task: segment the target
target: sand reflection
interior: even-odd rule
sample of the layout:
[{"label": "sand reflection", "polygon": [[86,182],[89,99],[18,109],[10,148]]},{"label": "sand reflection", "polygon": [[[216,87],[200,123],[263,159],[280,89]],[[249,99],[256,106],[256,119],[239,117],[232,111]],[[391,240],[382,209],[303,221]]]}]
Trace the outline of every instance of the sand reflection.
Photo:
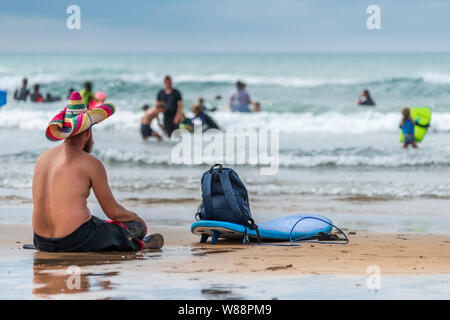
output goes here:
[{"label": "sand reflection", "polygon": [[53,295],[68,294],[77,294],[97,290],[102,291],[112,289],[111,277],[119,275],[119,271],[107,271],[103,272],[97,268],[93,271],[89,267],[143,259],[143,255],[139,253],[58,253],[36,252],[33,258],[33,288],[32,293],[39,298],[48,298]]}]

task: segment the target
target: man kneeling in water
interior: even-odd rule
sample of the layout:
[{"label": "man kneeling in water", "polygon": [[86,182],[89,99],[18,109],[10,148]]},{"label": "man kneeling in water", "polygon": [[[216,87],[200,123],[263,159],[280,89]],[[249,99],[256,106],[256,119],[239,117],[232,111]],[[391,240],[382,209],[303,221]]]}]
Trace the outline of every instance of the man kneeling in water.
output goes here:
[{"label": "man kneeling in water", "polygon": [[141,134],[143,139],[146,140],[150,137],[156,137],[161,142],[162,138],[157,132],[153,130],[150,126],[153,120],[156,119],[161,130],[165,133],[165,128],[160,122],[158,117],[159,113],[165,112],[165,103],[162,101],[157,101],[154,108],[150,109],[149,105],[144,105],[143,108],[144,114],[141,119]]},{"label": "man kneeling in water", "polygon": [[[48,125],[46,133],[48,139],[54,141],[65,140],[62,144],[44,152],[37,161],[35,168],[32,188],[33,194],[33,214],[32,219],[34,234],[34,245],[39,249],[45,251],[72,252],[101,251],[137,251],[143,249],[160,249],[163,245],[163,237],[159,234],[150,235],[146,237],[147,229],[145,222],[135,213],[126,209],[116,202],[108,183],[106,171],[101,161],[90,154],[93,148],[92,125],[101,122],[114,113],[115,107],[111,104],[106,103],[90,110],[85,106],[79,93],[75,91],[71,94],[69,103]],[[87,203],[91,187],[105,214],[112,220],[107,222],[91,215]]]}]

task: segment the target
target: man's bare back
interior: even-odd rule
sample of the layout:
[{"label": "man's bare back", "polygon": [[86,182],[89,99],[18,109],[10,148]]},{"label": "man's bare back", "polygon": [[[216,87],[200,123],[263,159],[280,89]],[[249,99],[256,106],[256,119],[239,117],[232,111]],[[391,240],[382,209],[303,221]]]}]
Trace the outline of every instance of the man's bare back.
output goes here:
[{"label": "man's bare back", "polygon": [[124,222],[134,220],[141,221],[145,226],[145,222],[134,213],[124,208],[116,202],[108,184],[106,172],[102,163],[93,156],[83,150],[90,137],[90,130],[72,138],[74,141],[66,141],[61,145],[48,150],[41,155],[36,163],[32,188],[33,192],[33,229],[35,233],[43,237],[52,238],[59,238],[67,236],[84,223],[90,220],[91,216],[87,203],[91,186],[105,214],[110,218],[119,222]]}]

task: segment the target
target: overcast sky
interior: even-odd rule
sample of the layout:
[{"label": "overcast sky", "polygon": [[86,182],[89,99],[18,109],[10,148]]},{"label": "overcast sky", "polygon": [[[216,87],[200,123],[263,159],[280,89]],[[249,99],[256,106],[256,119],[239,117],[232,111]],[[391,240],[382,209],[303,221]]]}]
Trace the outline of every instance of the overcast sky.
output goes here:
[{"label": "overcast sky", "polygon": [[[450,51],[450,0],[397,0],[385,1],[345,0],[307,0],[303,1],[285,0],[174,0],[156,1],[152,0],[104,1],[82,0],[78,1],[20,0],[0,1],[0,53],[11,52],[222,52],[395,52]],[[366,26],[366,7],[376,3],[381,9],[381,30],[368,30]],[[67,30],[66,25],[66,8],[73,3],[81,8],[81,30]]]}]

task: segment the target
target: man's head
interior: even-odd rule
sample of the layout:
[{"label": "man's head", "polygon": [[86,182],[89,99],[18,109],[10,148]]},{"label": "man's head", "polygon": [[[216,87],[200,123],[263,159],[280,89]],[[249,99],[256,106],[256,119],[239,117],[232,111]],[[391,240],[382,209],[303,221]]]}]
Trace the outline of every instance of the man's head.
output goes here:
[{"label": "man's head", "polygon": [[115,106],[109,102],[96,107],[89,109],[87,107],[84,103],[81,95],[78,91],[73,91],[69,99],[69,103],[51,119],[46,129],[46,137],[51,141],[58,141],[66,139],[72,136],[76,136],[89,129],[94,125],[103,121],[115,113]]},{"label": "man's head", "polygon": [[39,92],[39,88],[40,88],[39,84],[35,84],[33,88],[34,88],[34,92]]},{"label": "man's head", "polygon": [[150,109],[148,108],[150,108],[148,104],[147,104],[143,106],[142,109],[144,112],[148,110]]},{"label": "man's head", "polygon": [[172,80],[170,76],[168,74],[164,79],[164,83],[165,89],[172,89]]},{"label": "man's head", "polygon": [[89,128],[89,129],[81,133],[74,136],[68,138],[64,140],[64,142],[72,146],[80,146],[83,150],[84,152],[91,153],[93,149],[94,143],[92,135],[92,128]]},{"label": "man's head", "polygon": [[164,112],[166,106],[164,101],[157,101],[155,105],[156,111],[159,113]]},{"label": "man's head", "polygon": [[92,83],[90,81],[86,81],[85,83],[85,87],[86,91],[92,91]]},{"label": "man's head", "polygon": [[28,83],[28,79],[27,78],[23,78],[22,83],[23,87],[26,88]]}]

